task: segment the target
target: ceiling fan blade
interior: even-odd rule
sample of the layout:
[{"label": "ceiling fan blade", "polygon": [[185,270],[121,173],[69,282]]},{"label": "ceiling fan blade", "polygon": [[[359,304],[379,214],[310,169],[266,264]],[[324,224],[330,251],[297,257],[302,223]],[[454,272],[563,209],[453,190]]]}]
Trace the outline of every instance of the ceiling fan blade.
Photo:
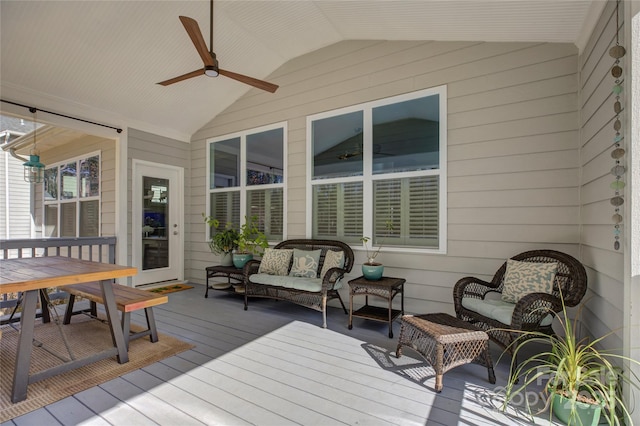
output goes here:
[{"label": "ceiling fan blade", "polygon": [[224,76],[238,81],[272,93],[273,93],[277,90],[279,86],[265,81],[260,80],[240,74],[225,70],[219,68],[219,74]]},{"label": "ceiling fan blade", "polygon": [[184,80],[202,75],[204,75],[204,69],[200,69],[168,80],[157,83],[158,84],[163,86],[167,86]]},{"label": "ceiling fan blade", "polygon": [[216,66],[215,60],[210,53],[207,47],[201,32],[198,23],[194,19],[184,16],[179,16],[179,18],[192,41],[205,65],[212,66]]}]

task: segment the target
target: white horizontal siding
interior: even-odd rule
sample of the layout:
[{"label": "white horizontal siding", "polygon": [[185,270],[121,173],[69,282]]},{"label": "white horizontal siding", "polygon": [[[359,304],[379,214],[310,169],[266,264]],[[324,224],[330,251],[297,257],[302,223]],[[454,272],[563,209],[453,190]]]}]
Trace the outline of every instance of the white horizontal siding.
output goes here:
[{"label": "white horizontal siding", "polygon": [[[622,348],[622,338],[619,329],[623,325],[624,293],[624,260],[622,250],[613,250],[614,237],[611,216],[615,213],[609,200],[615,194],[609,185],[615,179],[609,172],[615,164],[610,155],[615,133],[613,126],[613,98],[611,90],[615,82],[609,71],[614,62],[607,52],[615,43],[615,2],[609,1],[604,9],[591,37],[580,58],[580,101],[581,111],[580,166],[582,171],[580,187],[581,211],[581,258],[588,270],[589,286],[585,311],[582,317],[585,323],[585,331],[595,336],[603,335],[612,330],[617,330],[614,337],[605,343],[608,347]],[[624,24],[624,2],[620,2],[620,25]],[[622,32],[620,42],[624,46],[624,37]]]}]

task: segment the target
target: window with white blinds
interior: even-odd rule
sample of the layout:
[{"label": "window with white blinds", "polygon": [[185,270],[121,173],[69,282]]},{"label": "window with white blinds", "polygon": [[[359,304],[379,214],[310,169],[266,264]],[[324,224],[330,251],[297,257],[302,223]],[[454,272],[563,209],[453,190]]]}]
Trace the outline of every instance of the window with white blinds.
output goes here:
[{"label": "window with white blinds", "polygon": [[61,163],[48,165],[44,172],[43,190],[44,206],[43,237],[91,237],[100,235],[100,187],[101,181],[100,162],[100,152],[95,152],[86,156],[68,160]]},{"label": "window with white blinds", "polygon": [[308,183],[312,199],[309,213],[310,233],[314,238],[333,238],[357,244],[363,236],[370,237],[374,246],[423,249],[444,252],[446,248],[446,86],[429,89],[315,115],[307,118],[308,148],[311,153],[308,177]]},{"label": "window with white blinds", "polygon": [[284,239],[285,225],[285,186],[284,172],[285,168],[286,128],[285,123],[278,124],[249,130],[209,140],[207,154],[209,199],[208,214],[224,225],[231,223],[237,230],[247,217],[256,217],[259,229],[271,240],[278,241]]}]

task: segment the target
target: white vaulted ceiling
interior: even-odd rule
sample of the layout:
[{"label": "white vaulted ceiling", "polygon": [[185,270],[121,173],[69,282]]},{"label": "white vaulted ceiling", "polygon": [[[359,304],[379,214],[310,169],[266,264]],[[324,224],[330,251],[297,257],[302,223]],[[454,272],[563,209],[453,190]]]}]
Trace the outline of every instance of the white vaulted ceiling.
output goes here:
[{"label": "white vaulted ceiling", "polygon": [[[196,19],[208,45],[209,38],[209,1],[13,1],[0,0],[0,94],[1,98],[88,118],[100,118],[107,124],[132,127],[186,141],[201,127],[249,90],[258,90],[224,77],[213,79],[202,76],[165,87],[154,83],[201,68],[202,62],[178,18],[181,14]],[[343,40],[456,40],[569,42],[578,44],[601,9],[602,2],[597,0],[413,0],[320,1],[298,0],[226,1],[216,0],[213,48],[223,69],[266,80],[273,71],[291,59]],[[286,87],[281,87],[278,94],[286,92]]]}]

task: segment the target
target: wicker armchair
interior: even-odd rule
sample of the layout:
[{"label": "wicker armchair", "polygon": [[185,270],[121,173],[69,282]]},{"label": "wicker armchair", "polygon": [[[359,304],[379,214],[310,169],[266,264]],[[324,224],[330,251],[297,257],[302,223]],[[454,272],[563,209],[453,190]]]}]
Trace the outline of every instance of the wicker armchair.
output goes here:
[{"label": "wicker armchair", "polygon": [[473,324],[487,332],[492,340],[509,351],[513,355],[511,344],[518,335],[507,330],[535,330],[548,334],[552,334],[552,313],[556,313],[562,310],[562,302],[560,298],[560,289],[566,307],[572,307],[578,305],[586,292],[587,286],[587,276],[584,266],[573,257],[567,254],[551,250],[537,250],[525,252],[517,255],[511,259],[523,262],[547,263],[558,262],[558,269],[554,282],[552,294],[542,293],[530,293],[523,297],[515,304],[510,323],[504,323],[470,309],[469,306],[478,305],[477,300],[472,303],[466,298],[486,300],[488,304],[502,293],[507,263],[504,263],[494,276],[491,282],[486,282],[474,277],[465,277],[458,281],[454,287],[453,297],[457,317]]}]

